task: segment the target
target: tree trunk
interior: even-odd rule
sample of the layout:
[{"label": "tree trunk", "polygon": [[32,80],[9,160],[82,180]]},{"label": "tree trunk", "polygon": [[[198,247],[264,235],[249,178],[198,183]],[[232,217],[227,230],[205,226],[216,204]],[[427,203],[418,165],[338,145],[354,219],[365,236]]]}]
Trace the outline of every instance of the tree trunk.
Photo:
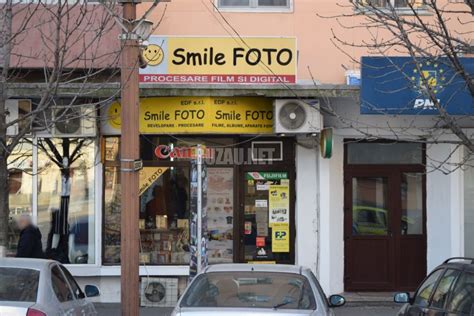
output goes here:
[{"label": "tree trunk", "polygon": [[5,257],[8,244],[9,213],[9,187],[7,179],[8,179],[7,156],[4,152],[4,150],[0,149],[0,257]]},{"label": "tree trunk", "polygon": [[9,193],[7,160],[9,155],[7,148],[6,106],[6,101],[8,98],[6,85],[9,73],[11,48],[12,18],[12,4],[11,0],[7,0],[2,7],[2,18],[0,18],[0,47],[2,47],[3,53],[3,61],[0,67],[1,68],[0,75],[0,257],[5,256],[8,244],[9,212]]}]

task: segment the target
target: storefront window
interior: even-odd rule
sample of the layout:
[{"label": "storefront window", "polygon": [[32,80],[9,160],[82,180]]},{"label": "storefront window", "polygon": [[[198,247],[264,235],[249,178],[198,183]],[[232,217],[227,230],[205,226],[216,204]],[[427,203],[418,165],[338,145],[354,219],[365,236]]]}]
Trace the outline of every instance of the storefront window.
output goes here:
[{"label": "storefront window", "polygon": [[47,256],[63,263],[80,264],[95,263],[95,192],[94,188],[95,182],[95,167],[96,155],[94,139],[78,138],[72,138],[52,139],[38,139],[38,178],[37,182],[38,198],[37,222],[43,237],[43,247]]},{"label": "storefront window", "polygon": [[[190,190],[189,181],[190,171],[189,167],[145,167],[142,171],[150,174],[154,174],[157,179],[153,182],[148,183],[145,190],[141,184],[140,209],[140,217],[139,224],[142,248],[141,251],[141,262],[147,264],[188,264],[190,259],[189,248],[189,226],[190,213],[189,206]],[[147,176],[148,179],[153,176]]]},{"label": "storefront window", "polygon": [[121,200],[120,172],[118,167],[105,167],[104,174],[104,229],[103,236],[104,240],[103,245],[103,264],[120,264],[120,242],[121,212]]},{"label": "storefront window", "polygon": [[[293,259],[291,244],[292,221],[290,193],[292,185],[288,166],[261,172],[253,166],[268,163],[254,160],[255,154],[250,143],[236,137],[204,137],[148,135],[140,135],[140,156],[143,161],[143,168],[140,172],[139,190],[140,200],[139,228],[141,239],[140,260],[142,264],[155,265],[190,265],[190,240],[193,227],[191,216],[196,206],[194,182],[190,181],[197,145],[201,145],[204,149],[203,208],[203,231],[208,238],[206,259],[209,264],[248,261],[270,261],[280,263],[291,263]],[[120,265],[120,223],[121,211],[119,147],[120,142],[118,137],[108,137],[103,140],[104,156],[104,235],[103,264]],[[243,178],[239,177],[241,168],[250,165],[253,172],[245,172]],[[239,203],[239,190],[244,190],[245,205]],[[235,248],[236,239],[244,242],[245,246]],[[277,151],[283,160],[283,147]],[[267,154],[268,148],[257,148]],[[250,225],[250,229],[242,229]]]},{"label": "storefront window", "polygon": [[464,221],[464,228],[465,236],[464,240],[465,246],[465,256],[470,257],[474,257],[474,244],[470,241],[474,240],[474,179],[474,156],[470,156],[472,157],[466,163],[464,171],[464,204],[465,208],[464,212],[465,216]]},{"label": "storefront window", "polygon": [[[140,191],[140,210],[139,225],[141,241],[140,263],[152,265],[165,264],[183,265],[189,264],[189,193],[189,167],[153,167],[145,166],[141,172]],[[120,175],[118,167],[105,167],[105,203],[104,264],[120,264],[120,217],[121,213],[120,204]]]},{"label": "storefront window", "polygon": [[32,193],[33,185],[32,180],[33,168],[31,140],[25,140],[16,146],[14,150],[8,159],[9,179],[9,199],[10,221],[8,236],[7,255],[10,256],[15,256],[19,235],[19,231],[16,225],[16,218],[21,215],[24,214],[32,215]]}]

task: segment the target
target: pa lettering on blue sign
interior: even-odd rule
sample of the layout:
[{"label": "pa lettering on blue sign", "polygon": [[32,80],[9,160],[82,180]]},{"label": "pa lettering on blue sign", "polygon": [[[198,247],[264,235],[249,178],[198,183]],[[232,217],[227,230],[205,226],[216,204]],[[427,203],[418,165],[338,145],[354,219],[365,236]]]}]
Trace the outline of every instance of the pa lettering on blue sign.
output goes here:
[{"label": "pa lettering on blue sign", "polygon": [[[468,87],[467,82],[454,68],[448,58],[420,58],[416,60],[410,57],[361,57],[361,90],[360,94],[361,114],[372,114],[435,115],[439,113],[430,95],[428,88],[432,91],[441,107],[445,109],[448,114],[455,115],[474,115],[474,98]],[[474,75],[474,58],[460,58],[460,62],[464,70],[472,79]]]}]

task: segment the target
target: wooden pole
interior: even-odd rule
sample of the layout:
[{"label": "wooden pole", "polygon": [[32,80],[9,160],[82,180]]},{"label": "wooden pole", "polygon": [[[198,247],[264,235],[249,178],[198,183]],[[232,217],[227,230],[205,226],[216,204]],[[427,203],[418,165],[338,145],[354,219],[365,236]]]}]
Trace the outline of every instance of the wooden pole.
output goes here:
[{"label": "wooden pole", "polygon": [[[121,56],[121,155],[121,296],[122,316],[139,316],[139,220],[138,171],[134,170],[133,161],[139,160],[139,79],[138,66],[139,50],[138,41],[131,32],[122,39],[123,46]],[[123,5],[123,21],[136,21],[136,3],[126,1]],[[132,22],[126,26],[132,29]]]}]

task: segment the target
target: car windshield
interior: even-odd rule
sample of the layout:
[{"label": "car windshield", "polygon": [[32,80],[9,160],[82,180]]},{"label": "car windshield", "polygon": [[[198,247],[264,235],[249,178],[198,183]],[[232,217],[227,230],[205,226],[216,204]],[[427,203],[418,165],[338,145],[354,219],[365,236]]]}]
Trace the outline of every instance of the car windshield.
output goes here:
[{"label": "car windshield", "polygon": [[181,302],[181,307],[210,307],[223,308],[227,307],[250,308],[260,308],[293,309],[312,310],[316,309],[316,305],[314,295],[307,278],[302,275],[288,273],[262,272],[251,271],[247,272],[211,272],[199,275],[187,291]]},{"label": "car windshield", "polygon": [[40,272],[36,270],[20,268],[0,267],[0,301],[34,302],[36,302]]}]

